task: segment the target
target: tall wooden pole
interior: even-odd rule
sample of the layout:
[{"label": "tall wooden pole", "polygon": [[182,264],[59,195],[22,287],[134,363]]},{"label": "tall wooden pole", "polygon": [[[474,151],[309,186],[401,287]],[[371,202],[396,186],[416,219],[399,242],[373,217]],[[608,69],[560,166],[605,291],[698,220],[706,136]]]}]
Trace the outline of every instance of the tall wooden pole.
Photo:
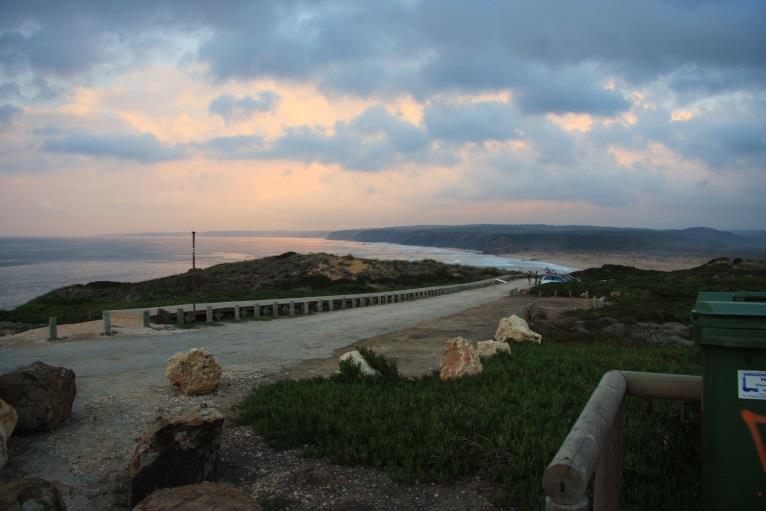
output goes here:
[{"label": "tall wooden pole", "polygon": [[192,274],[192,285],[193,303],[193,307],[192,322],[194,322],[196,317],[196,231],[192,231],[192,257],[193,261]]}]

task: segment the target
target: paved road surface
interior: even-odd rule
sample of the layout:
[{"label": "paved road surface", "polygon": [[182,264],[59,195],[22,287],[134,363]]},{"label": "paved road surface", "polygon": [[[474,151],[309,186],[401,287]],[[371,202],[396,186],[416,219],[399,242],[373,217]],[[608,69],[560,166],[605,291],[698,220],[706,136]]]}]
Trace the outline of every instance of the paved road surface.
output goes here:
[{"label": "paved road surface", "polygon": [[[456,313],[506,296],[512,287],[526,287],[526,279],[521,281],[408,302],[352,309],[270,321],[254,321],[146,337],[116,337],[28,346],[0,347],[0,373],[37,360],[74,369],[77,376],[77,395],[71,420],[57,430],[10,438],[10,461],[0,472],[0,482],[21,477],[42,477],[55,482],[63,492],[69,510],[106,509],[124,509],[127,467],[137,439],[160,412],[205,402],[210,406],[223,406],[247,392],[259,378],[304,360],[330,356],[335,350],[360,340],[412,326],[427,320]],[[206,347],[224,368],[224,381],[217,394],[207,396],[186,397],[171,387],[163,376],[168,356],[193,347]]]}]

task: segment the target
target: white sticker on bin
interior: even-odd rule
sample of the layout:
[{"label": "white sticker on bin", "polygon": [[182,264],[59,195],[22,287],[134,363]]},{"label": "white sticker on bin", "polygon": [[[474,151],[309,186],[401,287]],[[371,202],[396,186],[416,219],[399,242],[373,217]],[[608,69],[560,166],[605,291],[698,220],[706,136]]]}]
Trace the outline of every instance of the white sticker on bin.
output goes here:
[{"label": "white sticker on bin", "polygon": [[738,395],[739,399],[743,399],[766,400],[766,371],[738,370]]}]

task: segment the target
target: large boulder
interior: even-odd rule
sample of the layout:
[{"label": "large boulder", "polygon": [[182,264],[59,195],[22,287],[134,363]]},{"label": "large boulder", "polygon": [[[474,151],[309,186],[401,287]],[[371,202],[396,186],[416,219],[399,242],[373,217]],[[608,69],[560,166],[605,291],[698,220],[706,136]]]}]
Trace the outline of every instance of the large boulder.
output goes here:
[{"label": "large boulder", "polygon": [[445,352],[441,361],[440,376],[440,380],[457,379],[466,376],[479,374],[483,369],[477,349],[471,342],[461,337],[456,337],[446,341],[445,346]]},{"label": "large boulder", "polygon": [[374,376],[378,374],[378,371],[371,367],[367,361],[359,351],[355,350],[344,354],[339,357],[339,362],[348,361],[355,365],[359,368],[363,375],[370,376]]},{"label": "large boulder", "polygon": [[166,368],[166,378],[174,385],[179,386],[186,395],[199,395],[211,393],[218,389],[221,379],[222,371],[220,366],[211,355],[198,348],[193,348],[187,352],[179,352],[169,358]]},{"label": "large boulder", "polygon": [[8,459],[7,442],[16,427],[18,416],[14,408],[0,398],[0,469],[4,466]]},{"label": "large boulder", "polygon": [[480,358],[489,358],[499,353],[511,353],[510,345],[506,342],[503,342],[491,340],[477,342],[477,350]]},{"label": "large boulder", "polygon": [[0,509],[4,510],[21,511],[66,511],[66,507],[59,493],[51,483],[45,480],[37,478],[28,478],[10,482],[0,485]]},{"label": "large boulder", "polygon": [[76,393],[75,373],[71,370],[63,367],[54,367],[38,361],[26,366],[20,367],[10,372],[0,375],[0,398],[15,408],[18,416],[17,430],[27,432],[53,429],[67,421],[71,417],[72,407]]},{"label": "large boulder", "polygon": [[219,411],[211,408],[198,408],[167,417],[159,417],[154,424],[140,439],[129,466],[130,480],[130,490],[129,505],[134,506],[149,494],[158,489],[198,483],[211,477],[216,469],[224,418]]},{"label": "large boulder", "polygon": [[531,330],[525,320],[519,317],[514,314],[509,317],[500,319],[495,336],[496,341],[504,342],[515,341],[517,342],[530,341],[540,344],[543,336]]},{"label": "large boulder", "polygon": [[158,490],[141,501],[132,511],[207,511],[211,510],[222,511],[259,511],[263,509],[242,490],[228,484],[220,483],[203,482],[198,484]]}]

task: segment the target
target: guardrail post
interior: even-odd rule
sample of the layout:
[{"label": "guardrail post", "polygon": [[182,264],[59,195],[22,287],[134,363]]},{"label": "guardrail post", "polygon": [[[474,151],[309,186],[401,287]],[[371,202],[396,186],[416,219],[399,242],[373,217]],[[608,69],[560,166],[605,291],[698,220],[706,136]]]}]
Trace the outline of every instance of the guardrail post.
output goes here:
[{"label": "guardrail post", "polygon": [[177,326],[183,326],[184,322],[184,309],[182,308],[177,308],[176,314],[177,316],[176,321],[177,319]]},{"label": "guardrail post", "polygon": [[146,329],[151,327],[151,320],[150,311],[148,310],[144,310],[143,313],[143,325]]},{"label": "guardrail post", "polygon": [[334,298],[330,298],[328,301],[328,311],[333,311],[334,309],[334,303],[335,299]]},{"label": "guardrail post", "polygon": [[241,314],[240,305],[235,305],[234,308],[235,321],[240,321],[241,317]]},{"label": "guardrail post", "polygon": [[107,335],[111,335],[111,315],[109,311],[104,311],[102,312],[103,324],[103,334],[109,336]]},{"label": "guardrail post", "polygon": [[57,318],[55,317],[49,317],[49,329],[48,340],[56,340],[57,338]]},{"label": "guardrail post", "polygon": [[253,313],[255,319],[260,319],[261,313],[259,304],[255,304]]},{"label": "guardrail post", "polygon": [[272,305],[272,316],[274,319],[278,318],[279,312],[279,303],[275,301]]},{"label": "guardrail post", "polygon": [[289,306],[288,316],[293,317],[295,314],[295,303],[294,301],[290,301]]},{"label": "guardrail post", "polygon": [[206,309],[206,323],[210,324],[213,323],[213,309],[212,305],[208,305]]}]

